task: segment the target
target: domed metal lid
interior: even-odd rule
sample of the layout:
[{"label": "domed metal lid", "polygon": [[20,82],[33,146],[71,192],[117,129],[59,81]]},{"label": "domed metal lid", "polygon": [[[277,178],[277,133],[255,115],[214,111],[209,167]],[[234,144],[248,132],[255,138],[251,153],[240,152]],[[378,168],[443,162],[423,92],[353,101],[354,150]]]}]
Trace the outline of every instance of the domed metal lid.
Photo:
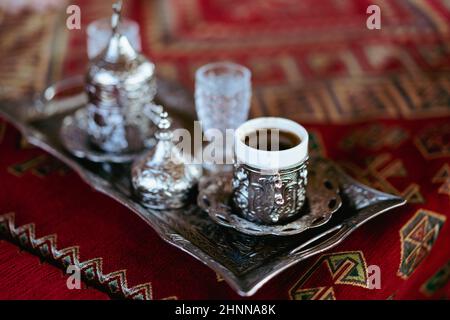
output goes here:
[{"label": "domed metal lid", "polygon": [[143,157],[134,162],[132,169],[132,181],[137,195],[141,198],[143,205],[156,209],[172,209],[184,206],[192,188],[198,181],[201,176],[201,167],[198,165],[189,164],[176,146],[172,143],[172,133],[170,130],[170,121],[166,112],[160,114],[160,120],[158,124],[159,130],[156,136],[159,141],[156,146],[152,149]]},{"label": "domed metal lid", "polygon": [[122,10],[122,1],[118,1],[113,7],[113,14],[111,20],[112,35],[105,49],[96,57],[91,61],[87,76],[87,83],[97,86],[114,86],[122,84],[126,88],[133,90],[141,84],[149,81],[154,78],[155,65],[142,55],[135,50],[126,36],[120,33],[119,28]]},{"label": "domed metal lid", "polygon": [[138,54],[135,50],[131,45],[127,37],[123,35],[119,32],[119,25],[121,20],[122,0],[113,5],[113,14],[111,20],[112,35],[110,40],[108,44],[104,50],[101,55],[103,60],[110,63],[122,63],[127,61],[131,61],[137,58]]}]

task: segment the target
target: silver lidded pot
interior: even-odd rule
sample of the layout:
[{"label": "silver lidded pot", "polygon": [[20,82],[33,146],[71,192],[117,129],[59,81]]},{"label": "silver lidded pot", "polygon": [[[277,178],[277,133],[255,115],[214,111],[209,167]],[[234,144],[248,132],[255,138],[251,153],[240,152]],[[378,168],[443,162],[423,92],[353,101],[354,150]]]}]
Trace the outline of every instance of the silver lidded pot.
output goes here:
[{"label": "silver lidded pot", "polygon": [[155,147],[149,151],[143,156],[135,161],[132,166],[132,182],[135,194],[144,206],[153,209],[175,209],[180,208],[186,205],[194,187],[198,182],[202,174],[201,166],[192,164],[186,159],[178,148],[172,142],[173,134],[170,129],[171,123],[166,112],[162,112],[158,124],[158,130],[156,137],[158,141]]},{"label": "silver lidded pot", "polygon": [[152,101],[156,93],[155,65],[139,53],[134,50],[126,36],[121,34],[118,27],[120,22],[122,6],[122,2],[118,1],[113,7],[113,13],[111,23],[112,35],[105,49],[90,62],[86,77],[86,89],[88,96],[88,103],[87,107],[88,115],[87,131],[91,142],[100,149],[106,152],[116,153],[135,152],[147,147],[151,147],[155,142],[153,138],[156,128],[149,115],[149,108],[148,101]]}]

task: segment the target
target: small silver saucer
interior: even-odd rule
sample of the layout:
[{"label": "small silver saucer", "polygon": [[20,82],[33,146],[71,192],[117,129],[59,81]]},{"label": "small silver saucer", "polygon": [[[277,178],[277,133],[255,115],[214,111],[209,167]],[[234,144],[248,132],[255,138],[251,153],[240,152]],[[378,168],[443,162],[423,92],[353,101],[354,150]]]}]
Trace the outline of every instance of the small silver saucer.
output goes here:
[{"label": "small silver saucer", "polygon": [[287,223],[279,225],[275,225],[258,224],[245,219],[239,215],[236,209],[232,207],[231,201],[232,195],[232,174],[228,173],[222,173],[218,175],[203,178],[200,183],[199,190],[201,190],[198,196],[197,201],[199,207],[206,211],[211,219],[220,225],[232,228],[242,233],[257,236],[271,235],[280,236],[288,236],[298,234],[312,228],[318,227],[328,222],[332,216],[342,205],[342,201],[339,192],[338,182],[333,169],[324,162],[320,161],[311,164],[308,170],[308,181],[306,194],[307,200],[295,219]]},{"label": "small silver saucer", "polygon": [[60,136],[62,143],[66,149],[75,156],[79,158],[84,158],[94,162],[126,163],[132,161],[143,153],[147,149],[152,147],[156,144],[156,140],[153,135],[144,140],[144,146],[136,152],[112,153],[105,152],[92,145],[89,139],[86,128],[87,122],[87,111],[85,108],[81,108],[74,113],[65,117],[62,123],[60,131]]}]

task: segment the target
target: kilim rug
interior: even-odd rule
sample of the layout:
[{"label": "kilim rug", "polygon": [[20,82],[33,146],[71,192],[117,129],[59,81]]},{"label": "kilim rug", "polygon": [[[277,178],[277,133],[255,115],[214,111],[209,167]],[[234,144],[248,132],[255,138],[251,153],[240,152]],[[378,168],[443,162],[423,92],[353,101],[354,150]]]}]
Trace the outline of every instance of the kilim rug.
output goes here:
[{"label": "kilim rug", "polygon": [[[158,75],[192,90],[195,70],[201,65],[214,60],[232,60],[247,66],[252,70],[253,90],[251,116],[284,116],[305,124],[311,134],[311,152],[332,158],[357,179],[378,189],[405,197],[408,205],[365,224],[335,249],[295,265],[265,285],[252,299],[445,299],[450,297],[450,100],[450,2],[443,0],[368,1],[364,0],[264,0],[161,0],[147,1],[127,0],[125,6],[126,15],[140,23],[144,52],[156,63]],[[189,256],[162,241],[154,231],[129,210],[91,189],[73,172],[44,152],[28,145],[12,126],[0,120],[0,235],[0,298],[89,299],[125,298],[148,299],[235,299],[239,298],[218,275]],[[49,83],[82,72],[86,66],[85,31],[89,21],[110,15],[111,1],[80,1],[83,29],[69,31],[65,28],[66,10],[39,13],[23,12],[14,16],[0,12],[0,102],[32,98]],[[61,265],[66,262],[80,265],[87,280],[81,290],[68,290]],[[379,4],[382,15],[382,30],[367,30],[365,9],[371,4]],[[370,289],[367,285],[369,270],[374,264],[381,269],[381,289]]]}]

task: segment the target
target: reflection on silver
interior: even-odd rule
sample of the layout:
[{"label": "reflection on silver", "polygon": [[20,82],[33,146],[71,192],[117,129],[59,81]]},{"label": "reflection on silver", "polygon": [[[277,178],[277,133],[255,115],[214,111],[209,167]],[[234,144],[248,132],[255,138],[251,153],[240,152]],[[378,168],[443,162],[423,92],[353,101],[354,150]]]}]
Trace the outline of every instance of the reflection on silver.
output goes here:
[{"label": "reflection on silver", "polygon": [[264,173],[257,169],[244,164],[236,164],[234,169],[233,184],[233,193],[232,197],[235,204],[244,218],[250,221],[261,224],[281,224],[292,219],[302,207],[305,201],[305,197],[307,181],[307,161],[305,160],[296,167],[271,174]]},{"label": "reflection on silver", "polygon": [[[305,196],[306,204],[296,212],[296,214],[290,221],[283,224],[270,225],[266,224],[259,224],[255,222],[244,218],[240,216],[239,208],[233,208],[231,199],[233,198],[232,178],[230,174],[224,174],[203,179],[200,188],[200,192],[198,198],[198,205],[207,212],[213,220],[221,225],[232,228],[240,232],[251,235],[269,235],[286,236],[298,234],[308,229],[320,226],[328,222],[334,213],[340,208],[342,203],[339,194],[338,183],[330,168],[330,164],[317,160],[312,163],[310,170],[310,177]],[[265,214],[264,208],[255,208],[255,215]]]},{"label": "reflection on silver", "polygon": [[95,147],[90,141],[87,131],[87,127],[88,117],[86,109],[78,109],[75,113],[65,117],[62,123],[60,131],[60,138],[63,145],[70,153],[79,158],[84,158],[91,161],[96,162],[127,163],[132,161],[144,152],[145,149],[151,148],[156,144],[156,140],[152,134],[142,140],[143,146],[135,149],[139,150],[135,152],[122,152],[118,153],[110,152],[105,152]]},{"label": "reflection on silver", "polygon": [[96,57],[90,63],[86,77],[86,88],[89,102],[87,106],[87,129],[91,142],[101,149],[107,152],[135,152],[141,150],[144,145],[143,140],[156,130],[155,126],[150,119],[143,114],[143,108],[148,102],[153,100],[156,93],[155,66],[142,55],[135,51],[126,37],[119,32],[118,24],[120,23],[121,8],[120,1],[114,8],[111,25],[113,32],[106,48]]},{"label": "reflection on silver", "polygon": [[160,116],[158,125],[159,129],[156,136],[158,140],[157,145],[144,156],[136,160],[132,167],[132,183],[136,194],[143,205],[150,208],[157,209],[170,209],[179,208],[185,206],[194,185],[196,185],[202,173],[200,165],[188,164],[177,147],[172,143],[172,133],[170,130],[170,123],[167,113],[163,112]]}]

